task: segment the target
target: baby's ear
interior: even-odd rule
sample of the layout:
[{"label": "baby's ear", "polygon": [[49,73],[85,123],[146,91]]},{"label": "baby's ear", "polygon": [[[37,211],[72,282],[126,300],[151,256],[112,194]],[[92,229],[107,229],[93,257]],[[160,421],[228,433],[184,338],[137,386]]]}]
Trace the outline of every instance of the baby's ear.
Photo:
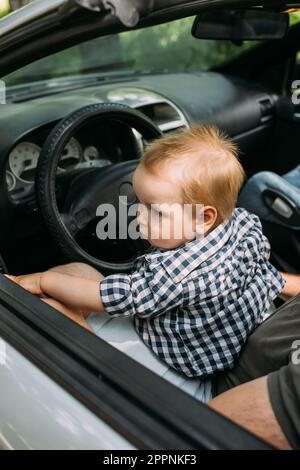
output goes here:
[{"label": "baby's ear", "polygon": [[205,221],[204,214],[205,208],[203,205],[199,204],[198,203],[196,207],[195,222],[195,226],[196,238],[198,239],[202,238],[205,234]]},{"label": "baby's ear", "polygon": [[212,206],[205,206],[203,209],[203,216],[202,214],[203,219],[202,220],[204,233],[202,234],[204,235],[212,229],[215,225],[217,220],[218,214],[218,212],[216,208]]}]

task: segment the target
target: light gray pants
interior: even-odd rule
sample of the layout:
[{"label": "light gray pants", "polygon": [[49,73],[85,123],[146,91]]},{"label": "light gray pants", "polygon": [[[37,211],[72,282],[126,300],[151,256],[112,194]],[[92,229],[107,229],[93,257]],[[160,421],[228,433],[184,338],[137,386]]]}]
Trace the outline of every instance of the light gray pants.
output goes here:
[{"label": "light gray pants", "polygon": [[206,403],[212,398],[212,380],[202,380],[198,378],[189,378],[171,368],[157,357],[144,343],[137,333],[134,327],[132,317],[113,317],[105,313],[103,314],[93,314],[89,317],[88,322],[95,331],[96,335],[136,361],[140,363],[164,379],[170,382],[199,401]]}]

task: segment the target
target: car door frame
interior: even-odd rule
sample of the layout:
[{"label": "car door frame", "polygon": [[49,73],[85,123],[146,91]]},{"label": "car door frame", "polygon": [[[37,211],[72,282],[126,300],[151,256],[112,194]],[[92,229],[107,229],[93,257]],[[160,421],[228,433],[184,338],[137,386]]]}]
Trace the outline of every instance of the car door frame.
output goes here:
[{"label": "car door frame", "polygon": [[96,415],[128,440],[131,444],[140,449],[271,449],[269,445],[206,406],[132,359],[62,315],[0,274],[0,336],[14,348]]}]

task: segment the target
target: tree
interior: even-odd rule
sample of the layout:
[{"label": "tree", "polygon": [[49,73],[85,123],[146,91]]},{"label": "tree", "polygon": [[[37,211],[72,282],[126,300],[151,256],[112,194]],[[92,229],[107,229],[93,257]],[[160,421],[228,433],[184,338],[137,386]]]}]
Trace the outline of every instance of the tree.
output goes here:
[{"label": "tree", "polygon": [[0,18],[8,13],[9,9],[9,4],[8,0],[0,0]]},{"label": "tree", "polygon": [[9,0],[10,8],[12,11],[20,8],[31,2],[33,0]]}]

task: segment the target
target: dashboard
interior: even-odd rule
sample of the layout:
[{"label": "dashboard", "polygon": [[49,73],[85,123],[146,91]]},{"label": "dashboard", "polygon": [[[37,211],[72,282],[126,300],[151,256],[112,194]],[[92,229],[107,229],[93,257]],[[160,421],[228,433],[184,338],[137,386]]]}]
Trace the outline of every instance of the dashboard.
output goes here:
[{"label": "dashboard", "polygon": [[[9,193],[18,191],[25,186],[34,184],[36,170],[42,148],[34,142],[26,141],[22,141],[13,148],[9,155],[6,173],[6,181]],[[74,136],[67,144],[62,153],[58,167],[58,173],[63,173],[70,170],[83,168],[96,167],[104,167],[112,164],[112,162],[107,156],[103,149],[97,146],[92,143],[84,147],[80,143]]]},{"label": "dashboard", "polygon": [[[91,123],[83,128],[69,140],[61,155],[57,170],[58,176],[75,170],[79,171],[94,167],[100,168],[119,162],[137,158],[138,154],[142,152],[145,144],[139,133],[118,121],[112,121],[105,123],[101,121]],[[9,152],[6,166],[5,179],[9,197],[16,202],[21,202],[34,192],[36,171],[43,146],[48,136],[59,121],[54,120],[51,124],[38,126],[33,130],[28,132],[18,140]],[[107,95],[107,101],[122,103],[138,109],[153,120],[164,133],[188,127],[188,122],[184,115],[176,105],[165,98],[150,91],[132,87],[125,87],[109,91]]]},{"label": "dashboard", "polygon": [[[114,123],[106,124],[94,122],[89,127],[83,128],[69,140],[61,154],[57,170],[57,175],[62,175],[74,172],[80,172],[90,168],[100,168],[108,166],[128,158],[128,149],[131,149],[131,155],[134,155],[134,149],[135,139],[132,131],[119,123]],[[48,135],[55,126],[57,122],[55,121],[50,125],[40,127],[20,138],[9,151],[5,171],[5,181],[7,188],[8,195],[13,202],[21,203],[27,200],[29,196],[34,197],[35,193],[35,182],[36,172],[41,152]]]},{"label": "dashboard", "polygon": [[[180,129],[203,122],[216,124],[236,141],[240,148],[244,166],[248,174],[256,172],[257,156],[269,141],[275,116],[276,97],[261,87],[236,78],[213,72],[175,72],[173,73],[156,73],[107,81],[99,84],[40,97],[7,104],[0,107],[0,212],[1,228],[0,239],[8,239],[12,232],[12,221],[16,220],[15,210],[23,210],[24,215],[37,210],[35,187],[36,170],[41,152],[49,134],[60,120],[81,107],[102,102],[120,103],[139,110],[149,117],[165,134]],[[143,150],[145,144],[139,135],[119,121],[103,122],[91,121],[88,126],[82,128],[70,139],[62,153],[57,170],[61,175],[83,170],[92,167],[101,167],[124,161],[136,159]]]}]

